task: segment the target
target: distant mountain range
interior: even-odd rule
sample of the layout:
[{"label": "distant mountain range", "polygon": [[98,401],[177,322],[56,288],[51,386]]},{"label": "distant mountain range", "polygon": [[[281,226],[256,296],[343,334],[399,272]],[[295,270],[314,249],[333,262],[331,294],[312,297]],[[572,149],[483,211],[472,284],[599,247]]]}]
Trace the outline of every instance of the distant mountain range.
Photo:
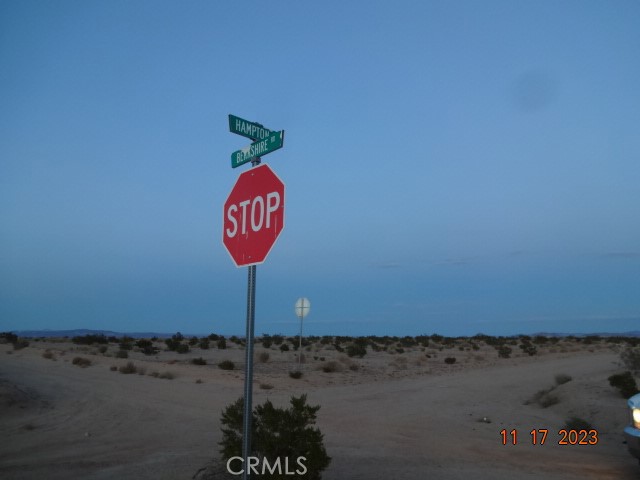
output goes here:
[{"label": "distant mountain range", "polygon": [[[148,332],[117,332],[106,330],[75,329],[73,330],[34,330],[14,331],[12,332],[20,337],[29,337],[33,338],[44,337],[69,337],[89,335],[101,335],[119,337],[128,336],[134,338],[150,338],[154,337],[161,338],[168,338],[177,332],[170,333]],[[186,337],[190,337],[195,335],[184,333],[182,334]]]},{"label": "distant mountain range", "polygon": [[[118,337],[127,336],[134,338],[150,338],[154,337],[161,338],[169,338],[177,332],[168,333],[164,332],[117,332],[105,330],[75,329],[73,330],[35,330],[13,331],[13,333],[21,337],[29,337],[33,338],[42,337],[70,337],[88,335],[101,335]],[[542,332],[527,335],[532,337],[539,335],[550,337],[565,337],[569,336],[580,337],[592,336],[609,337],[615,337],[619,336],[626,337],[640,337],[640,331],[621,332],[615,332],[579,333],[558,333]],[[198,336],[199,337],[206,336],[206,334],[195,334],[180,332],[186,337]],[[513,337],[518,335],[509,335]]]}]

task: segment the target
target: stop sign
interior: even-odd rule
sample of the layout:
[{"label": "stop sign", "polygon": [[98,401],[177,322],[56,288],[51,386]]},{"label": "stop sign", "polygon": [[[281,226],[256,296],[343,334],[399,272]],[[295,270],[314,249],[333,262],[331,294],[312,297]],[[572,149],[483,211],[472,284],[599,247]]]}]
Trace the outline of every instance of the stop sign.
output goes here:
[{"label": "stop sign", "polygon": [[271,169],[268,165],[262,164],[244,172],[239,176],[224,205],[223,212],[223,242],[234,262],[239,267],[263,263],[284,226],[284,184]]}]

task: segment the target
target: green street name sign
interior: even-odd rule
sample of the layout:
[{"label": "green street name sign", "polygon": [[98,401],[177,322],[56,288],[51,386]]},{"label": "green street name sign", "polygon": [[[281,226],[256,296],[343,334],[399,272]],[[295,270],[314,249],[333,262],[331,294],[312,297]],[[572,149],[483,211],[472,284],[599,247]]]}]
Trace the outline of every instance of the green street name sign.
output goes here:
[{"label": "green street name sign", "polygon": [[253,140],[263,140],[274,132],[257,123],[248,121],[230,114],[229,117],[229,128],[232,133],[235,133]]},{"label": "green street name sign", "polygon": [[276,150],[282,148],[284,139],[284,130],[276,132],[271,132],[268,136],[263,139],[259,140],[244,148],[231,154],[231,165],[233,169],[252,160],[251,158],[263,156]]}]

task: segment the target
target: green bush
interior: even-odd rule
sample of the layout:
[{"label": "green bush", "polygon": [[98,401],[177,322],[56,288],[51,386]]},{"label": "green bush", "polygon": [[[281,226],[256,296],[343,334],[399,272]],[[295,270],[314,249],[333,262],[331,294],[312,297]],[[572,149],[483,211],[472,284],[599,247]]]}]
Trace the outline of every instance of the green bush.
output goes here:
[{"label": "green bush", "polygon": [[347,355],[350,357],[358,356],[360,358],[364,357],[364,356],[367,352],[366,347],[360,343],[354,343],[347,346],[346,351]]},{"label": "green bush", "polygon": [[125,374],[132,374],[137,372],[137,369],[133,362],[129,362],[124,366],[122,366],[118,369],[120,373]]},{"label": "green bush", "polygon": [[227,347],[227,345],[225,337],[220,337],[217,341],[217,348],[220,349],[226,349]]},{"label": "green bush", "polygon": [[620,374],[613,375],[608,378],[610,385],[618,389],[620,393],[624,398],[628,398],[640,392],[639,391],[635,380],[631,372],[627,371]]},{"label": "green bush", "polygon": [[91,360],[81,357],[76,357],[72,360],[72,364],[78,366],[82,368],[85,368],[91,365]]},{"label": "green bush", "polygon": [[[331,458],[327,455],[323,442],[323,435],[315,425],[317,412],[321,406],[311,406],[306,403],[306,394],[299,397],[292,396],[290,400],[291,408],[276,408],[268,399],[264,404],[256,406],[252,414],[252,430],[251,455],[266,458],[273,462],[277,458],[283,459],[288,458],[289,465],[296,465],[297,457],[305,457],[306,474],[296,476],[296,478],[306,480],[321,480],[321,473],[330,464]],[[231,457],[242,456],[242,440],[243,408],[244,402],[241,398],[223,410],[221,419],[223,438],[220,444],[221,448],[220,452],[225,462]],[[284,480],[288,478],[286,472],[270,474],[267,472],[259,477],[274,480]]]},{"label": "green bush", "polygon": [[444,359],[444,362],[447,364],[454,364],[456,362],[456,358],[454,357],[448,357]]},{"label": "green bush", "polygon": [[289,376],[294,379],[299,379],[303,376],[303,372],[297,370],[295,371],[291,371],[289,372]]},{"label": "green bush", "polygon": [[282,343],[279,348],[283,352],[288,351],[290,350],[288,344],[284,343]]},{"label": "green bush", "polygon": [[205,365],[207,364],[206,360],[201,357],[197,358],[195,358],[191,359],[191,363],[195,365]]},{"label": "green bush", "polygon": [[499,357],[504,358],[510,358],[511,352],[512,354],[512,349],[509,347],[505,345],[501,345],[498,349],[498,353]]},{"label": "green bush", "polygon": [[235,368],[235,364],[231,361],[227,360],[223,360],[225,361],[222,361],[218,364],[219,368],[223,369],[224,370],[232,370]]}]

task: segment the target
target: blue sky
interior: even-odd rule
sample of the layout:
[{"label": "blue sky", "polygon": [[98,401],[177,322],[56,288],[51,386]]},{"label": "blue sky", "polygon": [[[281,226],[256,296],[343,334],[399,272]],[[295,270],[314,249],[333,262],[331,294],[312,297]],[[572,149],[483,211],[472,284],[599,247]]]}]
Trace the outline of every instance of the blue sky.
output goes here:
[{"label": "blue sky", "polygon": [[555,2],[469,1],[320,2],[2,1],[0,11],[0,330],[90,328],[118,330],[242,334],[245,328],[247,268],[236,268],[222,244],[222,206],[241,170],[230,168],[230,155],[249,141],[228,131],[228,113],[286,131],[284,148],[263,158],[286,183],[286,226],[266,262],[257,268],[256,333],[296,334],[298,325],[293,309],[297,297],[307,296],[313,305],[304,326],[306,334],[510,334],[540,332],[623,332],[640,328],[640,3],[625,0],[614,2],[576,1]]}]

